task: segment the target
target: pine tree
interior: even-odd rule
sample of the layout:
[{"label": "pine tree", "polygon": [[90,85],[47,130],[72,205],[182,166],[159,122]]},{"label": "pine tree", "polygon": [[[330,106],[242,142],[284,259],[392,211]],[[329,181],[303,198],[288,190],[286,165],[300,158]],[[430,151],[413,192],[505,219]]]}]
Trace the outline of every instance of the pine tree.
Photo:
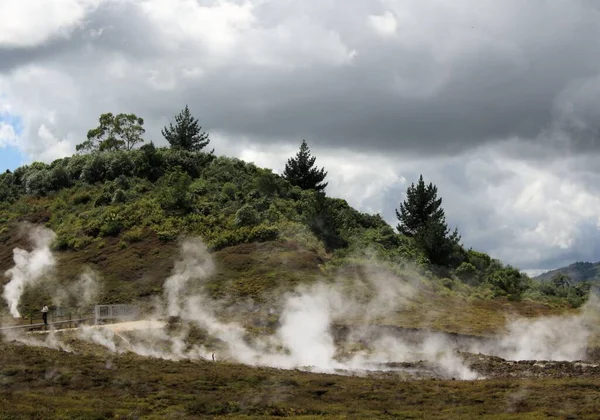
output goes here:
[{"label": "pine tree", "polygon": [[400,209],[395,211],[399,222],[397,228],[399,232],[409,237],[415,238],[416,242],[425,252],[432,263],[440,265],[448,264],[451,256],[460,240],[460,236],[457,230],[450,232],[446,222],[444,209],[441,207],[442,199],[437,197],[437,187],[431,183],[426,185],[421,174],[417,185],[413,184],[407,188],[406,200],[400,204]]},{"label": "pine tree", "polygon": [[202,128],[199,124],[198,120],[192,116],[187,105],[179,114],[175,116],[175,126],[171,123],[163,128],[162,133],[173,149],[181,149],[191,151],[200,151],[210,143],[209,134],[202,131]]},{"label": "pine tree", "polygon": [[312,156],[309,148],[305,140],[303,140],[299,150],[295,157],[288,159],[282,176],[292,184],[306,190],[311,189],[320,192],[324,190],[329,183],[322,183],[328,173],[323,168],[319,169],[314,166],[316,158]]}]

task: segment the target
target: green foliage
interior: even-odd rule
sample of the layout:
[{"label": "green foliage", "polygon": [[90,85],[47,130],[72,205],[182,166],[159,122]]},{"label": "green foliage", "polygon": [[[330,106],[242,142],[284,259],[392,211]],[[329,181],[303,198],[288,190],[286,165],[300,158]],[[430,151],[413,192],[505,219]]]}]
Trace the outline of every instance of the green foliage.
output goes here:
[{"label": "green foliage", "polygon": [[180,113],[175,116],[175,126],[171,123],[163,128],[162,134],[173,149],[180,149],[195,152],[199,151],[206,147],[210,142],[208,134],[202,131],[202,127],[199,125],[199,121],[192,116],[187,105]]},{"label": "green foliage", "polygon": [[495,271],[488,276],[487,281],[495,288],[496,295],[501,296],[506,296],[513,300],[520,300],[523,294],[529,287],[528,283],[529,279],[513,267],[507,266],[505,268]]},{"label": "green foliage", "polygon": [[144,120],[134,114],[128,114],[120,113],[115,116],[111,113],[104,113],[99,118],[99,126],[88,131],[87,136],[87,140],[76,146],[76,151],[81,152],[110,151],[125,149],[123,150],[132,150],[136,144],[143,142],[142,136],[146,130],[143,128]]},{"label": "green foliage", "polygon": [[406,200],[400,204],[400,209],[395,211],[399,222],[397,227],[398,231],[406,236],[414,238],[424,251],[432,264],[440,266],[456,266],[462,262],[459,243],[460,237],[457,230],[450,232],[445,219],[445,214],[441,205],[443,200],[437,197],[437,187],[432,184],[426,185],[421,174],[417,185],[413,184],[407,188]]},{"label": "green foliage", "polygon": [[176,167],[161,178],[159,182],[158,196],[159,202],[162,208],[168,211],[179,212],[188,212],[191,208],[191,198],[188,190],[192,180],[190,176],[179,167]]},{"label": "green foliage", "polygon": [[477,272],[477,268],[472,264],[468,262],[463,262],[455,271],[456,276],[464,282],[467,283],[472,283],[476,278]]},{"label": "green foliage", "polygon": [[328,183],[322,183],[327,175],[323,168],[319,169],[314,166],[316,158],[312,156],[306,141],[303,139],[299,151],[294,158],[288,159],[284,170],[283,177],[290,182],[291,185],[297,186],[305,190],[323,191],[327,187]]},{"label": "green foliage", "polygon": [[256,210],[253,206],[249,204],[245,204],[236,212],[235,217],[235,224],[238,226],[253,226],[257,224],[259,220],[258,214]]},{"label": "green foliage", "polygon": [[143,229],[139,227],[130,230],[124,233],[122,237],[123,241],[124,241],[131,244],[132,243],[136,243],[141,241],[143,237],[144,233]]},{"label": "green foliage", "polygon": [[[271,172],[236,159],[180,149],[158,148],[151,143],[136,150],[113,150],[59,159],[48,165],[37,162],[0,175],[0,232],[6,231],[15,219],[42,221],[57,232],[56,250],[79,250],[90,246],[112,248],[118,243],[124,253],[139,248],[128,245],[157,238],[166,243],[187,235],[201,236],[214,250],[252,242],[287,241],[316,254],[338,265],[358,261],[377,261],[399,270],[413,269],[435,283],[434,273],[441,279],[435,287],[449,296],[487,299],[492,295],[520,299],[529,299],[576,307],[584,302],[589,288],[561,278],[547,283],[535,282],[481,252],[463,249],[458,243],[458,237],[448,231],[437,190],[432,184],[410,187],[409,203],[403,207],[412,230],[399,234],[379,215],[364,214],[353,209],[345,200],[332,198],[314,189],[304,189]],[[433,222],[416,224],[416,213],[409,212],[413,207],[432,218]]]},{"label": "green foliage", "polygon": [[121,189],[117,189],[114,194],[111,201],[112,201],[113,204],[123,203],[127,200],[127,196],[125,192]]},{"label": "green foliage", "polygon": [[99,235],[104,237],[109,236],[116,236],[120,233],[123,228],[123,224],[121,216],[115,213],[109,213],[105,215],[101,225]]}]

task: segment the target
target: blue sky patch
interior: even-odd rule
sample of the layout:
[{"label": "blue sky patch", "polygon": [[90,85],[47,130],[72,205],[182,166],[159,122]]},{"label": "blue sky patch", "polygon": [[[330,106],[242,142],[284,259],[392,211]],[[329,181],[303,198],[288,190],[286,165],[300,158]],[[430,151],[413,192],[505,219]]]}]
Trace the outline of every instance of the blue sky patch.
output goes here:
[{"label": "blue sky patch", "polygon": [[[3,172],[7,169],[13,170],[22,165],[26,160],[26,156],[22,154],[17,146],[7,146],[1,147],[0,145],[0,171]],[[21,136],[23,129],[22,119],[18,116],[10,114],[7,112],[0,112],[0,123],[5,123],[11,125],[17,137]]]}]

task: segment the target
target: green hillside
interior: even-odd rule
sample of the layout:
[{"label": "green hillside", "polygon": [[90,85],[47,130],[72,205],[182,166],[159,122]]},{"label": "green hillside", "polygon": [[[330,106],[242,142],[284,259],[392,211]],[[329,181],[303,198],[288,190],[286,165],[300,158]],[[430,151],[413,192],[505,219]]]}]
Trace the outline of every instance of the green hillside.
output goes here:
[{"label": "green hillside", "polygon": [[[133,150],[98,150],[57,160],[49,164],[37,162],[0,175],[0,272],[14,266],[12,255],[14,247],[31,248],[23,223],[43,225],[57,233],[52,248],[58,260],[52,281],[25,289],[19,310],[27,313],[52,297],[56,287],[74,282],[86,265],[98,273],[102,286],[98,301],[104,303],[143,302],[160,293],[164,281],[172,270],[180,239],[187,236],[199,236],[214,254],[218,270],[209,283],[209,295],[232,303],[246,301],[267,302],[302,283],[339,280],[350,276],[367,278],[374,268],[398,279],[409,278],[419,282],[419,292],[408,307],[394,319],[380,320],[410,326],[419,326],[421,315],[435,308],[436,315],[428,321],[437,328],[482,333],[502,325],[504,313],[538,314],[579,306],[585,300],[585,292],[576,287],[548,288],[485,254],[455,244],[448,253],[447,264],[433,264],[421,239],[397,232],[378,215],[365,214],[354,209],[344,200],[330,197],[314,189],[303,189],[271,171],[237,159],[177,148],[158,148],[149,144]],[[76,297],[66,304],[77,306]]]},{"label": "green hillside", "polygon": [[534,278],[540,281],[551,281],[561,275],[568,277],[569,281],[575,284],[583,282],[598,282],[600,279],[600,263],[582,262],[577,262],[568,266],[548,271]]}]

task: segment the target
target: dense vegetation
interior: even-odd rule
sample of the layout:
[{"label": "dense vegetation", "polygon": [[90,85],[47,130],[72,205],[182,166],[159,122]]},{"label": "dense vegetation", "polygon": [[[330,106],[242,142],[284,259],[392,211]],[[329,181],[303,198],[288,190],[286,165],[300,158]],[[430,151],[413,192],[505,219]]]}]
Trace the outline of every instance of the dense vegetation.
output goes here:
[{"label": "dense vegetation", "polygon": [[132,114],[102,114],[98,128],[89,131],[87,140],[77,149],[87,153],[59,159],[49,164],[37,162],[0,175],[0,234],[8,232],[18,221],[25,220],[44,223],[58,234],[54,246],[57,251],[81,251],[91,246],[101,249],[105,242],[117,238],[120,250],[124,250],[150,235],[164,244],[172,243],[183,235],[199,235],[215,251],[241,244],[274,241],[290,241],[319,255],[325,264],[336,265],[374,261],[398,271],[409,265],[436,285],[440,292],[486,299],[502,296],[512,300],[530,299],[557,304],[581,305],[588,290],[585,285],[538,282],[484,253],[462,247],[458,231],[450,232],[435,186],[420,180],[408,188],[406,200],[398,206],[399,234],[379,216],[362,213],[350,207],[345,200],[329,197],[324,192],[326,171],[314,167],[315,160],[304,141],[297,156],[289,160],[284,177],[234,158],[218,156],[201,151],[210,141],[186,107],[163,132],[172,147],[156,147],[151,142],[136,149],[133,145],[142,143],[143,120]]}]

